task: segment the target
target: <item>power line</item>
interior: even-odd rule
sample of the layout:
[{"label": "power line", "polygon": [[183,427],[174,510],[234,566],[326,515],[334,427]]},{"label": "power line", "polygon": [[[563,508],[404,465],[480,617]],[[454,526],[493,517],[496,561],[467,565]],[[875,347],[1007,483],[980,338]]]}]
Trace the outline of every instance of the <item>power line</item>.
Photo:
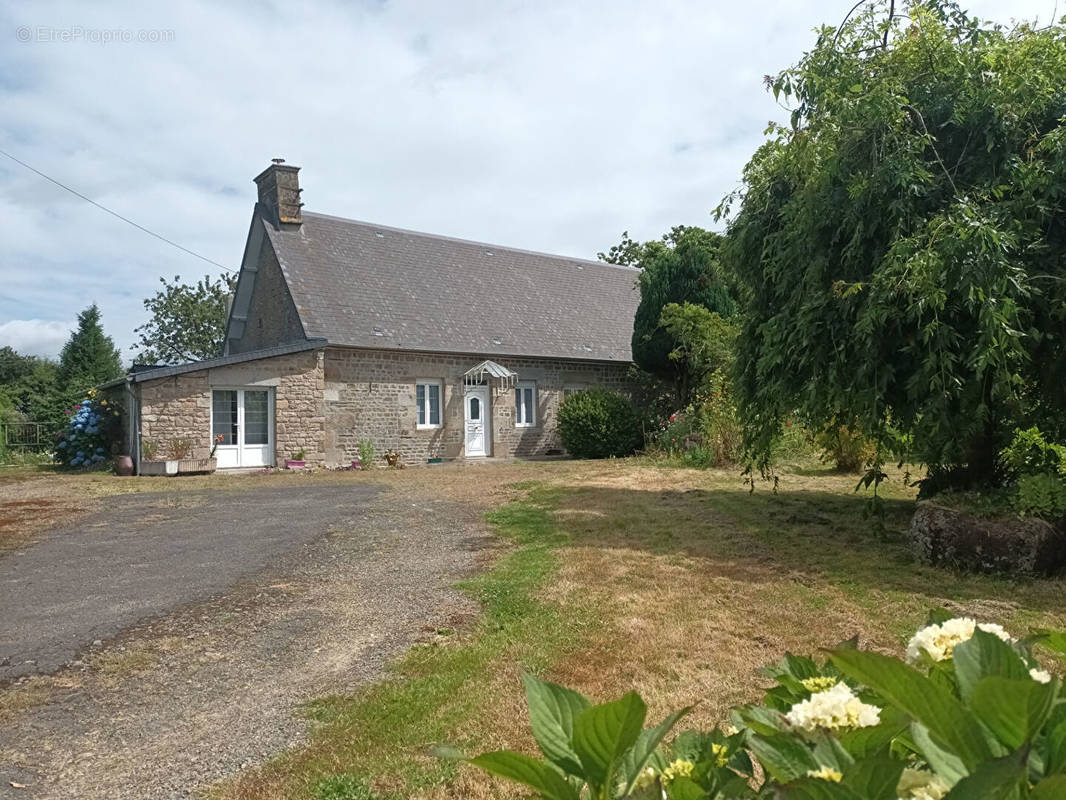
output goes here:
[{"label": "power line", "polygon": [[0,148],[0,155],[3,155],[27,169],[83,200],[126,223],[188,254],[228,272],[232,273],[236,271],[177,243],[147,228],[108,208],[24,162]]}]

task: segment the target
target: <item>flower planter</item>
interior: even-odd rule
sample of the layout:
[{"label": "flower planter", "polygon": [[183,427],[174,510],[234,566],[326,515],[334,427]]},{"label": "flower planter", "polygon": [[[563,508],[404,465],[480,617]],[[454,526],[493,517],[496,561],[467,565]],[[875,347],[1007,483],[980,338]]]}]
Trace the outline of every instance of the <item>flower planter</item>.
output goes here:
[{"label": "flower planter", "polygon": [[177,471],[180,474],[203,473],[213,473],[217,468],[217,459],[213,458],[208,458],[204,459],[184,459],[179,461]]},{"label": "flower planter", "polygon": [[306,466],[306,460],[297,460],[287,459],[285,462],[285,468],[295,470],[304,469]]},{"label": "flower planter", "polygon": [[134,472],[134,464],[131,456],[123,454],[115,457],[114,464],[114,470],[117,476],[132,476]]},{"label": "flower planter", "polygon": [[153,476],[174,475],[178,473],[178,468],[179,462],[176,460],[168,460],[164,461],[142,461],[140,467],[140,475]]}]

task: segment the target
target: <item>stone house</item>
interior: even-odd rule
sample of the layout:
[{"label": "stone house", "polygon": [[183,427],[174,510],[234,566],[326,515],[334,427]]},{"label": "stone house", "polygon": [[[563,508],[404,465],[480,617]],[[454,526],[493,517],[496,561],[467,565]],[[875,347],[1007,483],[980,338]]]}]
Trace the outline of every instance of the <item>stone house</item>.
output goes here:
[{"label": "stone house", "polygon": [[554,421],[566,392],[597,385],[626,392],[633,318],[639,298],[635,269],[392,228],[304,211],[297,168],[278,162],[255,178],[258,194],[230,313],[223,355],[207,361],[132,372],[112,385],[113,390],[125,389],[135,461],[140,461],[140,442],[152,440],[163,454],[176,439],[189,442],[194,459],[207,457],[216,436],[219,469],[276,465],[300,452],[314,465],[346,465],[358,457],[360,441],[370,441],[379,456],[391,448],[412,464],[434,459],[530,456],[562,452]]}]

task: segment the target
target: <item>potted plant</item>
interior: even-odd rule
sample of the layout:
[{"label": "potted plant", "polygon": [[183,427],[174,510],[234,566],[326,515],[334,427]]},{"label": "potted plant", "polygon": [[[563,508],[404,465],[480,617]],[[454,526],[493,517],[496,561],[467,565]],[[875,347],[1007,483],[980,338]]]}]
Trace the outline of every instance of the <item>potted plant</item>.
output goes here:
[{"label": "potted plant", "polygon": [[306,467],[305,452],[302,448],[294,453],[290,458],[285,461],[285,469],[302,469]]},{"label": "potted plant", "polygon": [[385,454],[385,458],[388,466],[394,469],[398,468],[400,469],[404,468],[400,453],[390,448]]},{"label": "potted plant", "polygon": [[214,450],[220,437],[215,436],[216,444],[212,447],[211,456],[205,459],[190,458],[193,451],[193,445],[190,440],[182,438],[172,439],[169,448],[172,458],[177,461],[177,473],[198,473],[213,472],[217,466],[217,462],[213,457]]},{"label": "potted plant", "polygon": [[155,440],[144,438],[141,442],[141,455],[140,474],[153,476],[178,474],[178,460],[161,460],[157,459],[159,452],[159,444]]}]

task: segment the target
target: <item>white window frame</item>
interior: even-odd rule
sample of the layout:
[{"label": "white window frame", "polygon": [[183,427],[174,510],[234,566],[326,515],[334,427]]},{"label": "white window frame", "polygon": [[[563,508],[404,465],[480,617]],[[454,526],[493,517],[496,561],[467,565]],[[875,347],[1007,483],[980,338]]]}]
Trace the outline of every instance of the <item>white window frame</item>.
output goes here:
[{"label": "white window frame", "polygon": [[[416,419],[416,429],[423,430],[439,429],[443,427],[444,413],[444,394],[443,381],[439,379],[417,378],[415,389]],[[430,387],[436,387],[438,391],[438,423],[430,423]],[[418,389],[421,385],[425,387],[423,398],[424,403],[423,408],[419,408],[418,401]],[[420,411],[424,412],[425,423],[418,422]]]},{"label": "white window frame", "polygon": [[[538,400],[536,381],[520,381],[516,384],[515,427],[523,428],[536,426]],[[519,397],[523,396],[526,389],[531,389],[531,404],[532,408],[527,408],[525,418],[523,418],[522,409],[523,404],[519,402]]]}]

